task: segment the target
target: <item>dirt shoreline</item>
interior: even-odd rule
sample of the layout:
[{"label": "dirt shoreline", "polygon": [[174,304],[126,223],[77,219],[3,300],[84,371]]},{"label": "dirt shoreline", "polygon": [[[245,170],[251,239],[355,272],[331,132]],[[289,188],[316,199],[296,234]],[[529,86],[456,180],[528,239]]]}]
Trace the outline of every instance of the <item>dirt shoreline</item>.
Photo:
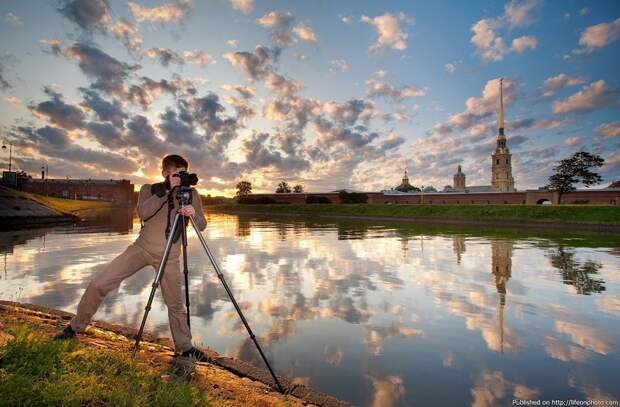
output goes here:
[{"label": "dirt shoreline", "polygon": [[[308,405],[331,407],[349,406],[349,404],[301,384],[297,384],[285,377],[277,375],[285,391],[284,395],[278,392],[268,371],[239,360],[223,356],[209,349],[202,349],[209,357],[209,362],[196,362],[194,368],[194,380],[211,391],[230,400],[233,405],[278,405],[282,404],[299,406]],[[24,323],[51,336],[74,315],[64,311],[31,304],[26,304],[0,300],[0,335],[5,338],[10,337],[3,327],[11,323]],[[127,326],[107,323],[102,321],[93,321],[85,333],[76,337],[81,343],[91,346],[130,351],[136,330]],[[157,337],[146,331],[138,359],[152,365],[159,365],[173,362],[173,346],[170,339]]]},{"label": "dirt shoreline", "polygon": [[313,214],[293,212],[270,212],[221,208],[211,208],[207,207],[207,211],[210,211],[231,214],[244,214],[278,216],[291,216],[305,218],[341,219],[356,220],[385,221],[414,223],[433,224],[477,226],[490,226],[506,228],[519,228],[524,227],[532,229],[549,228],[568,230],[601,232],[608,233],[620,233],[620,225],[610,224],[602,224],[548,221],[501,220],[465,219],[450,219],[407,217],[351,215],[341,214]]}]

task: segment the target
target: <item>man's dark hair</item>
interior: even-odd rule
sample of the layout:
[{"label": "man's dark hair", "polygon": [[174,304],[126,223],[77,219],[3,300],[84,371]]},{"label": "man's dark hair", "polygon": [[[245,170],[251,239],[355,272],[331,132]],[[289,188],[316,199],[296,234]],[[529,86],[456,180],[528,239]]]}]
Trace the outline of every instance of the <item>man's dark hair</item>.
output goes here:
[{"label": "man's dark hair", "polygon": [[189,168],[189,162],[179,155],[172,154],[174,155],[169,155],[165,156],[162,160],[162,169],[165,169],[171,167],[181,168],[185,168],[187,171]]}]

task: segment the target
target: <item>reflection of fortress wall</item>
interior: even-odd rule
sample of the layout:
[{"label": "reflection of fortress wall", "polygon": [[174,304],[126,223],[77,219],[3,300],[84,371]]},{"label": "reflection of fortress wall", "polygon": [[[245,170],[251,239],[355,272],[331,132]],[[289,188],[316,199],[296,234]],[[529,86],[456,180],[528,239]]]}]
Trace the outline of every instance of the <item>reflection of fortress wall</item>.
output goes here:
[{"label": "reflection of fortress wall", "polygon": [[500,301],[501,305],[505,305],[506,284],[511,277],[512,259],[513,243],[504,241],[491,241],[492,257],[492,274],[494,274],[497,291],[500,296]]}]

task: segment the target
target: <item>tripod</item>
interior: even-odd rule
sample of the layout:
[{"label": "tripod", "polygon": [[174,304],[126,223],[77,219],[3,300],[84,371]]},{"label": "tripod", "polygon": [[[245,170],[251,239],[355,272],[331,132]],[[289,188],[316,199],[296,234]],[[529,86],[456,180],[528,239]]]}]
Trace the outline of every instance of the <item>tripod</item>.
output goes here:
[{"label": "tripod", "polygon": [[[148,315],[157,289],[161,281],[177,229],[181,227],[183,267],[185,282],[185,287],[187,314],[187,322],[189,327],[190,322],[189,305],[190,307],[189,294],[188,269],[187,264],[187,219],[189,219],[218,277],[229,297],[248,333],[255,345],[275,382],[279,391],[284,394],[284,390],[271,367],[245,317],[224,277],[218,264],[196,224],[193,216],[186,217],[177,212],[165,245],[161,261],[158,267],[157,271],[147,303],[141,325],[135,341],[133,352],[134,358],[137,353]],[[181,207],[187,205],[191,204],[192,189],[185,187],[181,187],[177,192],[177,198]]]}]

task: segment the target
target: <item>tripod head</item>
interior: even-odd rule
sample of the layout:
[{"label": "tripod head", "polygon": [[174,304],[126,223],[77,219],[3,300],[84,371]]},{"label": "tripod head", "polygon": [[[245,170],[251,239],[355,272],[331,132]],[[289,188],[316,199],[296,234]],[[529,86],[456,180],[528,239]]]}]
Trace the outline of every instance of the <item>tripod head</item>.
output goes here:
[{"label": "tripod head", "polygon": [[184,206],[191,205],[192,201],[192,192],[193,188],[185,186],[178,186],[176,191],[176,195],[175,197],[179,203],[180,206]]}]

